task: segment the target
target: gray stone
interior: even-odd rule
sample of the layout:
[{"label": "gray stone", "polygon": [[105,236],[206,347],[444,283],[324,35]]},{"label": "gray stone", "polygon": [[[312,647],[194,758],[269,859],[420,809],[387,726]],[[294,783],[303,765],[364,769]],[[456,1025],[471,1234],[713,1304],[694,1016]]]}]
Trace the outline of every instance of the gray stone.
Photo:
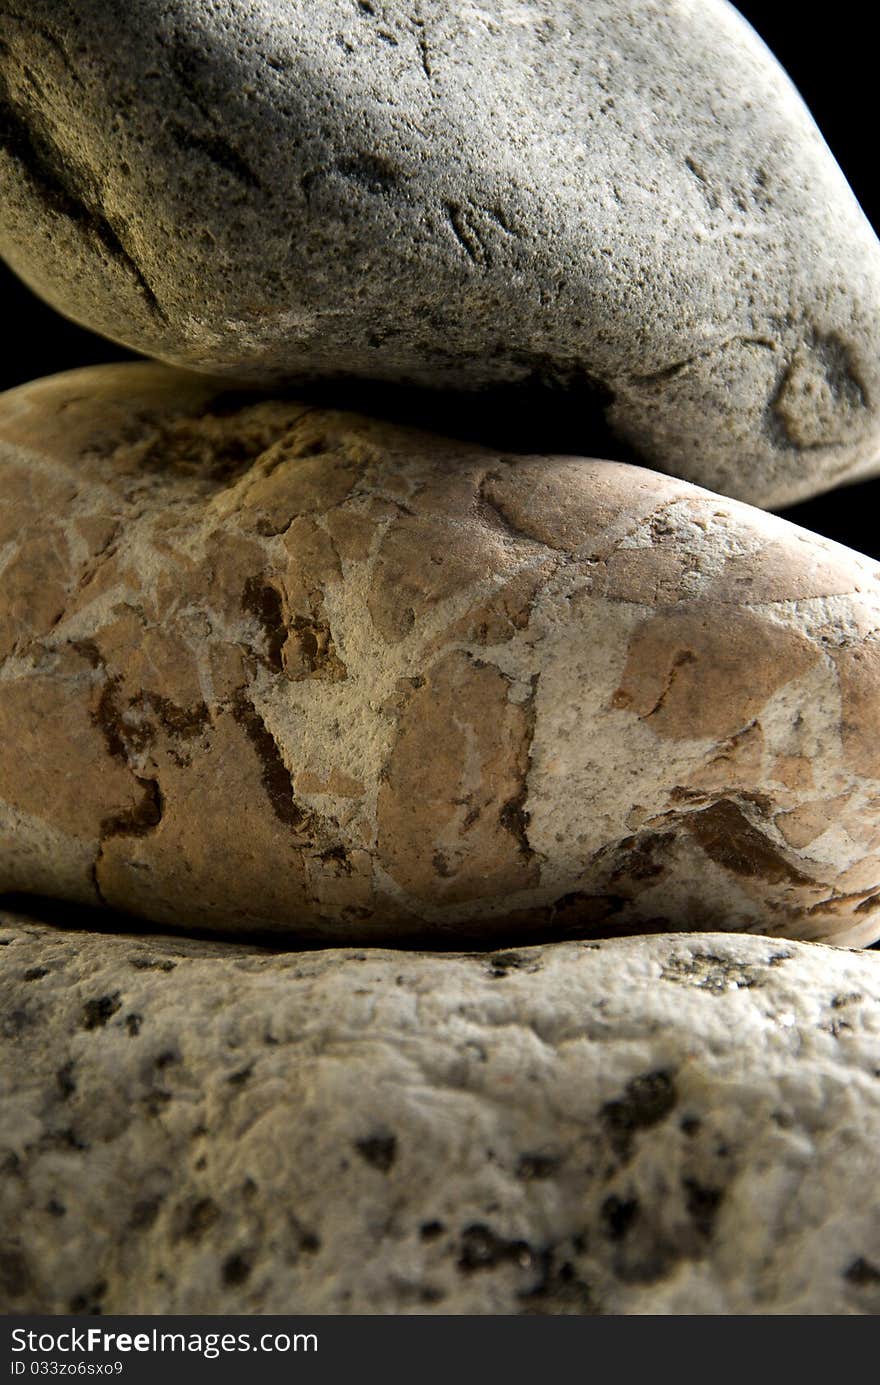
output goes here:
[{"label": "gray stone", "polygon": [[144,0],[91,0],[0,0],[0,249],[28,283],[68,315],[163,360],[272,383],[337,374],[468,390],[536,381],[583,405],[583,440],[573,450],[593,452],[590,416],[598,397],[619,436],[657,467],[757,504],[781,505],[876,469],[880,391],[880,256],[875,238],[795,90],[740,15],[720,0],[549,0],[406,4],[396,0]]},{"label": "gray stone", "polygon": [[467,955],[345,950],[279,954],[187,939],[88,935],[51,929],[6,916],[0,934],[0,1164],[0,1306],[7,1311],[63,1313],[842,1314],[880,1312],[880,1208],[876,1194],[880,1117],[880,956],[762,938],[722,935],[664,936]]}]

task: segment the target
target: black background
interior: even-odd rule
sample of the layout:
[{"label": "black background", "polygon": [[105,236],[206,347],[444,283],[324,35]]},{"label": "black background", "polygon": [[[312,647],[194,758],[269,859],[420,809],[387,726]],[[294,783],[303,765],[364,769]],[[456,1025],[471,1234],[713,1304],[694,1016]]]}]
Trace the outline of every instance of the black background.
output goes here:
[{"label": "black background", "polygon": [[[871,15],[875,7],[864,0],[839,0],[834,6],[812,7],[807,0],[746,0],[738,6],[782,62],[799,88],[875,229],[880,228],[880,180],[877,173],[876,52]],[[75,366],[128,358],[132,354],[57,316],[0,265],[0,389]],[[790,519],[879,558],[880,540],[874,521],[874,507],[880,497],[880,480],[820,496],[787,512]]]}]

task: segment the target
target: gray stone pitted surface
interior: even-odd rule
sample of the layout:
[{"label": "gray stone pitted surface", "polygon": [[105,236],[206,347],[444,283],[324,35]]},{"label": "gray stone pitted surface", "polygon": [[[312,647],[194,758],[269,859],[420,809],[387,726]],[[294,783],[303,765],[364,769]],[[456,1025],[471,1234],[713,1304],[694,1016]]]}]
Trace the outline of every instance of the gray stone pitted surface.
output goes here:
[{"label": "gray stone pitted surface", "polygon": [[0,0],[0,249],[28,283],[69,316],[163,360],[271,383],[337,374],[468,389],[536,380],[584,401],[584,452],[591,449],[589,414],[599,400],[620,436],[657,467],[758,504],[784,504],[874,469],[878,453],[880,255],[875,238],[795,90],[749,26],[722,0],[560,0],[400,3],[396,0],[91,0]]},{"label": "gray stone pitted surface", "polygon": [[5,915],[0,935],[2,1140],[0,1308],[21,1312],[84,1313],[869,1314],[880,1311],[880,956],[774,939],[727,935],[665,936],[468,955],[342,950],[282,955],[184,938],[105,936],[60,931]]}]

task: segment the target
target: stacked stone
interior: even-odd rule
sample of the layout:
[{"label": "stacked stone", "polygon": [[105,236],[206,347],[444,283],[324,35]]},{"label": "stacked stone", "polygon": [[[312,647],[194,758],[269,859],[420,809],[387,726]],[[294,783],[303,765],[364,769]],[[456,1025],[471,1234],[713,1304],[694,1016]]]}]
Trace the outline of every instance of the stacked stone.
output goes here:
[{"label": "stacked stone", "polygon": [[[161,361],[99,367],[29,383],[0,398],[0,892],[20,899],[3,918],[3,1149],[0,1307],[33,1312],[848,1313],[880,1308],[880,1222],[872,1196],[880,1111],[880,957],[820,947],[880,938],[880,584],[875,563],[765,510],[880,470],[880,248],[796,92],[749,28],[723,0],[366,3],[362,0],[162,1],[0,0],[0,250],[28,283],[64,313]],[[578,419],[580,455],[529,455],[450,438],[346,407],[370,388],[405,411],[417,387],[491,415],[525,398]],[[598,436],[640,462],[594,460]],[[21,895],[62,900],[25,919]]]}]

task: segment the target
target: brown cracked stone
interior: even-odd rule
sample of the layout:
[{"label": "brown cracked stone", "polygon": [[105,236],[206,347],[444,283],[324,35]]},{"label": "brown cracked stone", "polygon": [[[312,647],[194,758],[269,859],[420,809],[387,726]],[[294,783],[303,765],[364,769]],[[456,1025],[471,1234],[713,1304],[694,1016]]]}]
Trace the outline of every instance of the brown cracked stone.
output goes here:
[{"label": "brown cracked stone", "polygon": [[701,737],[724,741],[753,720],[776,692],[811,669],[821,656],[820,649],[796,629],[776,626],[763,615],[748,609],[720,610],[716,601],[680,602],[671,611],[653,610],[631,638],[623,678],[613,697],[613,705],[647,720],[656,735],[672,739]]},{"label": "brown cracked stone", "polygon": [[145,364],[79,371],[11,391],[0,400],[0,551],[11,579],[0,588],[0,889],[53,894],[127,911],[172,927],[338,938],[595,934],[714,927],[866,944],[880,934],[880,776],[874,732],[880,707],[880,588],[873,563],[777,518],[643,469],[587,459],[505,456],[352,415],[227,391],[212,381]]},{"label": "brown cracked stone", "polygon": [[854,647],[842,647],[835,652],[841,691],[841,721],[845,756],[849,764],[861,774],[880,777],[880,738],[872,694],[880,678],[880,640],[863,641]]},{"label": "brown cracked stone", "polygon": [[495,667],[456,650],[431,668],[406,703],[399,719],[394,749],[384,770],[377,803],[379,864],[402,888],[424,903],[466,904],[501,891],[511,893],[538,884],[539,871],[528,846],[525,804],[533,717],[530,702],[511,702],[509,680]]}]

